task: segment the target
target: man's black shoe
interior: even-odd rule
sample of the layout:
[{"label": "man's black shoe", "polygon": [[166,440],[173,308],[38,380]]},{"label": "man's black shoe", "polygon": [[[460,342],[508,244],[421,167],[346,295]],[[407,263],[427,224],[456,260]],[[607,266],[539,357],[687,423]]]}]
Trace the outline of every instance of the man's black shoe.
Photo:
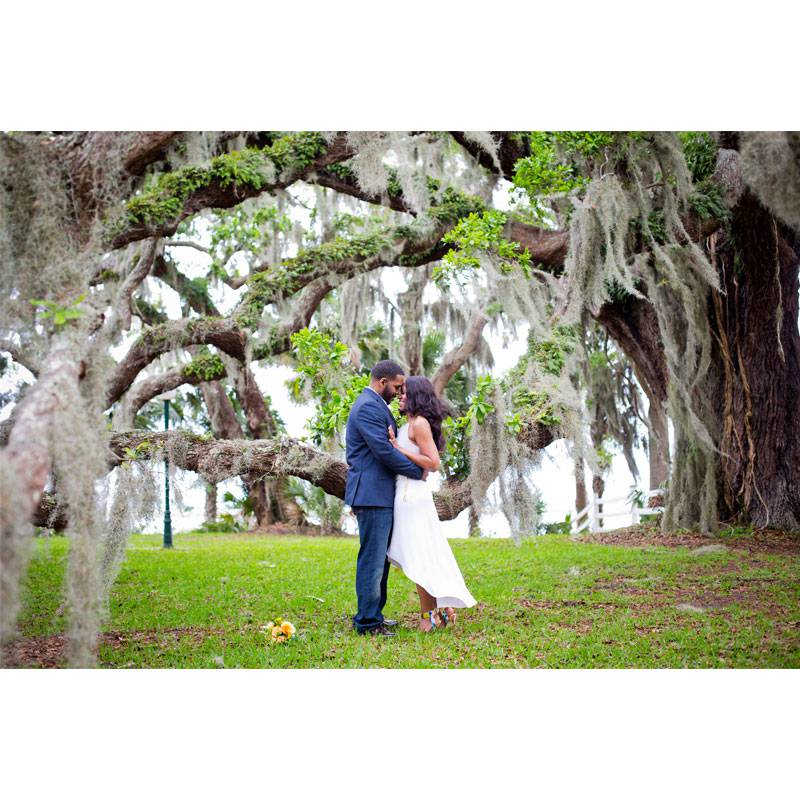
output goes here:
[{"label": "man's black shoe", "polygon": [[363,635],[367,634],[369,635],[384,636],[395,636],[396,634],[385,626],[385,624],[378,625],[379,626],[361,631],[358,633]]},{"label": "man's black shoe", "polygon": [[386,627],[387,627],[391,628],[396,626],[400,623],[396,620],[392,619],[384,619],[384,620],[382,624]]}]

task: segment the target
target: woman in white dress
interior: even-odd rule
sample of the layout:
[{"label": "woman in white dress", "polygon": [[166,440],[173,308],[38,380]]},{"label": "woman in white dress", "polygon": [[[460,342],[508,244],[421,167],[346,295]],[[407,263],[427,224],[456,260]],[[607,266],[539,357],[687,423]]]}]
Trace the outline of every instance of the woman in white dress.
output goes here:
[{"label": "woman in white dress", "polygon": [[[407,577],[415,583],[420,600],[420,629],[427,632],[454,622],[456,618],[455,608],[466,608],[475,605],[476,601],[468,590],[443,530],[434,504],[431,486],[423,479],[417,481],[398,474],[396,486],[393,529],[387,557],[391,563],[401,568]],[[388,435],[394,447],[427,472],[440,469],[440,452],[445,448],[441,425],[447,409],[437,396],[431,382],[423,376],[410,376],[400,393],[399,409],[410,420],[399,429],[396,439],[390,426]]]}]

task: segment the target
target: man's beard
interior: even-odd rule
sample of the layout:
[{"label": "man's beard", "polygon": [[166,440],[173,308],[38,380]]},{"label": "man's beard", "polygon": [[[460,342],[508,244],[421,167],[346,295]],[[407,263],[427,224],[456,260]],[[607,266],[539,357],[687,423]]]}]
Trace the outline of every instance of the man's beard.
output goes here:
[{"label": "man's beard", "polygon": [[393,389],[389,386],[385,386],[381,393],[382,397],[387,404],[391,403],[395,396]]}]

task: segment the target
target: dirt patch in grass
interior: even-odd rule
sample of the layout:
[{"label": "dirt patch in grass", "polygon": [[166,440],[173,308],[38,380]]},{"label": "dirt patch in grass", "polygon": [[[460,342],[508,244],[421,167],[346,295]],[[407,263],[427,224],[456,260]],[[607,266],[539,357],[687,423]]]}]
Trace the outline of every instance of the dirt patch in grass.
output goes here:
[{"label": "dirt patch in grass", "polygon": [[517,602],[522,608],[529,609],[561,609],[571,607],[586,607],[607,610],[626,610],[631,609],[629,605],[623,603],[597,602],[586,600],[536,600],[528,598],[523,598]]},{"label": "dirt patch in grass", "polygon": [[593,590],[608,591],[618,592],[625,595],[646,595],[653,596],[658,594],[658,586],[646,587],[638,585],[640,580],[619,576],[607,581],[598,581],[592,586]]},{"label": "dirt patch in grass", "polygon": [[767,528],[754,530],[750,532],[732,535],[706,535],[696,532],[663,532],[655,525],[638,525],[602,533],[585,533],[573,538],[577,542],[634,547],[661,546],[672,547],[702,548],[711,545],[723,545],[728,548],[756,553],[784,555],[800,555],[800,533]]},{"label": "dirt patch in grass", "polygon": [[726,609],[731,606],[738,606],[762,613],[774,619],[781,619],[792,613],[792,609],[773,600],[777,577],[740,577],[736,585],[724,590],[710,590],[702,579],[715,573],[699,569],[675,574],[675,583],[671,585],[659,582],[649,587],[637,585],[640,580],[617,576],[610,580],[599,580],[592,586],[593,590],[614,592],[623,597],[629,597],[636,608],[662,609],[671,606],[683,610],[693,610],[704,612]]},{"label": "dirt patch in grass", "polygon": [[591,619],[586,619],[573,623],[566,623],[564,622],[560,623],[556,626],[550,626],[552,629],[553,627],[560,628],[567,628],[582,634],[588,634],[592,632],[594,628],[594,621]]},{"label": "dirt patch in grass", "polygon": [[13,641],[3,648],[3,658],[2,665],[5,669],[9,667],[18,668],[43,667],[50,668],[65,666],[66,637],[62,635],[53,635],[24,638]]},{"label": "dirt patch in grass", "polygon": [[[66,666],[67,637],[63,634],[20,638],[3,647],[3,667],[20,668],[57,668]],[[153,644],[170,645],[187,638],[198,644],[210,636],[224,633],[224,628],[196,628],[186,627],[151,631],[122,631],[102,633],[99,642],[100,646],[108,646],[118,649],[132,644],[147,645]]]},{"label": "dirt patch in grass", "polygon": [[[776,582],[781,580],[773,576],[753,577],[741,576],[731,585],[721,587],[715,584],[716,571],[708,564],[698,560],[697,565],[674,575],[669,581],[656,576],[634,577],[620,575],[597,580],[590,588],[590,592],[611,592],[612,597],[594,596],[578,599],[521,598],[516,602],[520,608],[526,610],[564,610],[574,606],[591,615],[594,610],[638,616],[652,612],[674,609],[699,613],[710,613],[724,611],[730,607],[737,607],[762,614],[777,622],[791,619],[795,612],[792,606],[775,601]],[[518,613],[524,616],[525,610]]]},{"label": "dirt patch in grass", "polygon": [[751,586],[744,586],[733,589],[725,594],[716,593],[693,588],[677,588],[666,601],[673,604],[677,607],[691,607],[705,611],[711,611],[726,608],[733,605],[739,605],[750,609],[762,611],[775,611],[781,607],[765,602],[762,593],[757,591]]}]

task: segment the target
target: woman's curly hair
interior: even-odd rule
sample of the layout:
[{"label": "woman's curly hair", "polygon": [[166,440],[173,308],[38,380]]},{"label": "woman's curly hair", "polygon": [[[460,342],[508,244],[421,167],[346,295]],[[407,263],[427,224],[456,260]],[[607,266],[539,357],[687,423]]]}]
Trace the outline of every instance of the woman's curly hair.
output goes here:
[{"label": "woman's curly hair", "polygon": [[409,376],[405,382],[406,405],[404,413],[408,416],[424,416],[430,424],[434,441],[439,451],[444,451],[445,441],[442,431],[442,420],[450,414],[450,409],[446,402],[438,397],[430,380],[423,376]]}]

